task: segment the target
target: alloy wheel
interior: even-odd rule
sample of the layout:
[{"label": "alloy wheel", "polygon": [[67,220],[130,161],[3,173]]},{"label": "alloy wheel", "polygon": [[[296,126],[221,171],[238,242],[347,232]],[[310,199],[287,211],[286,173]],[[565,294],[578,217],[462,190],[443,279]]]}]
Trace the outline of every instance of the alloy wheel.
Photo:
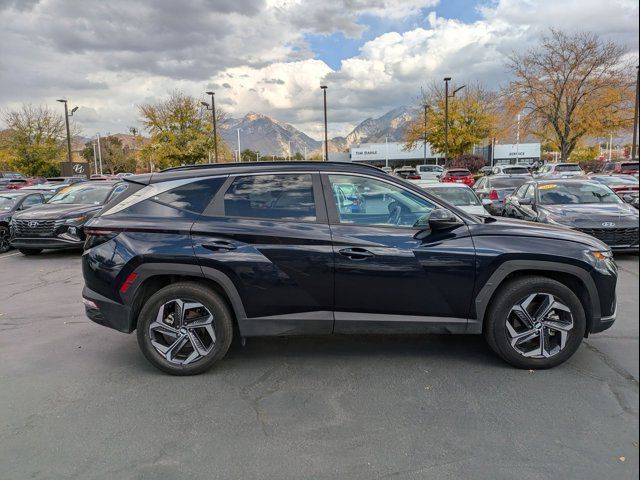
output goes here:
[{"label": "alloy wheel", "polygon": [[567,343],[567,338],[574,325],[573,317],[570,309],[553,295],[548,293],[533,293],[524,298],[510,309],[506,323],[506,327],[508,339],[513,349],[524,357],[541,359],[552,357],[564,349]]},{"label": "alloy wheel", "polygon": [[155,319],[149,326],[149,334],[151,342],[156,351],[172,364],[185,365],[191,364],[207,356],[215,346],[216,336],[213,324],[214,318],[211,312],[201,303],[187,299],[173,299],[161,305]]}]

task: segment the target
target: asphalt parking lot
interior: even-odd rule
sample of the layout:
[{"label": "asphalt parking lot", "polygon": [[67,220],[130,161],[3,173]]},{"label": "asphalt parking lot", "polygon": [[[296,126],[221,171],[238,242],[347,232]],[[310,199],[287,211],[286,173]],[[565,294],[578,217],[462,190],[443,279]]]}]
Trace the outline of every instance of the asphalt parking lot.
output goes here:
[{"label": "asphalt parking lot", "polygon": [[638,478],[638,256],[619,257],[619,318],[612,329],[588,339],[569,362],[553,370],[532,372],[513,369],[497,359],[480,337],[460,336],[293,338],[249,339],[245,348],[236,343],[225,360],[205,375],[181,378],[164,375],[150,366],[139,351],[135,338],[95,325],[85,318],[80,296],[82,284],[79,253],[47,253],[29,258],[13,251],[0,256],[0,479],[91,479],[260,478],[453,479]]}]

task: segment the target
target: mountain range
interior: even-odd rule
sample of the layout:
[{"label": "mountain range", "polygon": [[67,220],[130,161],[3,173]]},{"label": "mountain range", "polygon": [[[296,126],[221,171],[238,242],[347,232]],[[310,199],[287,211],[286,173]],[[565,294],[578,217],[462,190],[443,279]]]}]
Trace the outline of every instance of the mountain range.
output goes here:
[{"label": "mountain range", "polygon": [[[221,135],[227,144],[233,149],[237,149],[237,130],[240,129],[240,148],[243,150],[247,148],[258,151],[263,155],[287,155],[291,147],[291,156],[297,152],[304,153],[305,149],[309,155],[322,152],[322,141],[316,140],[291,125],[274,119],[266,115],[251,112],[240,118],[228,118],[220,125]],[[329,140],[329,152],[343,151],[353,144],[384,142],[386,137],[391,142],[403,141],[407,125],[418,116],[418,110],[412,107],[402,106],[394,109],[377,118],[367,118],[355,127],[348,135],[335,137]]]}]

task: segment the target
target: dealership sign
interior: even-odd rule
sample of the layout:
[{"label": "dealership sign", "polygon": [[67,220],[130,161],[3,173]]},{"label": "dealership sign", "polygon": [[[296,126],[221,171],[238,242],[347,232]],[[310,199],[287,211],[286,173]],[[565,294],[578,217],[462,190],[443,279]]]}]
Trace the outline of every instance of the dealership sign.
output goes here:
[{"label": "dealership sign", "polygon": [[519,158],[534,159],[539,159],[541,154],[541,143],[522,143],[520,144],[496,144],[494,150],[494,159],[515,159]]}]

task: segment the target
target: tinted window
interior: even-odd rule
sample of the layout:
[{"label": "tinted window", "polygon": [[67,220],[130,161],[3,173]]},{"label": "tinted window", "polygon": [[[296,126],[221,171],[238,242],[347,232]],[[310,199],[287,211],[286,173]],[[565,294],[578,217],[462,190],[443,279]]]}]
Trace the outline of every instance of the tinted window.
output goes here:
[{"label": "tinted window", "polygon": [[503,169],[505,174],[529,174],[528,168],[524,167],[507,167]]},{"label": "tinted window", "polygon": [[568,172],[577,171],[577,172],[581,171],[581,168],[576,164],[562,164],[556,166],[556,171],[561,172]]},{"label": "tinted window", "polygon": [[639,171],[639,163],[637,162],[630,162],[628,163],[622,163],[621,166],[621,170]]},{"label": "tinted window", "polygon": [[244,176],[236,178],[230,186],[224,196],[224,206],[225,216],[237,217],[260,218],[278,220],[316,221],[316,215],[311,174],[285,174],[281,175],[264,175]]},{"label": "tinted window", "polygon": [[[434,208],[434,204],[412,192],[398,186],[376,179],[366,177],[343,175],[329,175],[329,180],[340,224],[379,225],[405,227],[411,227],[424,216],[429,214]],[[347,196],[346,191],[354,193]]]},{"label": "tinted window", "polygon": [[529,178],[503,178],[495,177],[490,179],[490,183],[491,187],[496,188],[515,188],[523,184],[529,180]]},{"label": "tinted window", "polygon": [[209,203],[223,182],[225,178],[213,178],[189,183],[152,197],[152,200],[161,204],[175,208],[201,214]]},{"label": "tinted window", "polygon": [[448,170],[448,175],[452,177],[460,177],[467,176],[471,175],[471,174],[469,170],[450,170],[449,172]]}]

